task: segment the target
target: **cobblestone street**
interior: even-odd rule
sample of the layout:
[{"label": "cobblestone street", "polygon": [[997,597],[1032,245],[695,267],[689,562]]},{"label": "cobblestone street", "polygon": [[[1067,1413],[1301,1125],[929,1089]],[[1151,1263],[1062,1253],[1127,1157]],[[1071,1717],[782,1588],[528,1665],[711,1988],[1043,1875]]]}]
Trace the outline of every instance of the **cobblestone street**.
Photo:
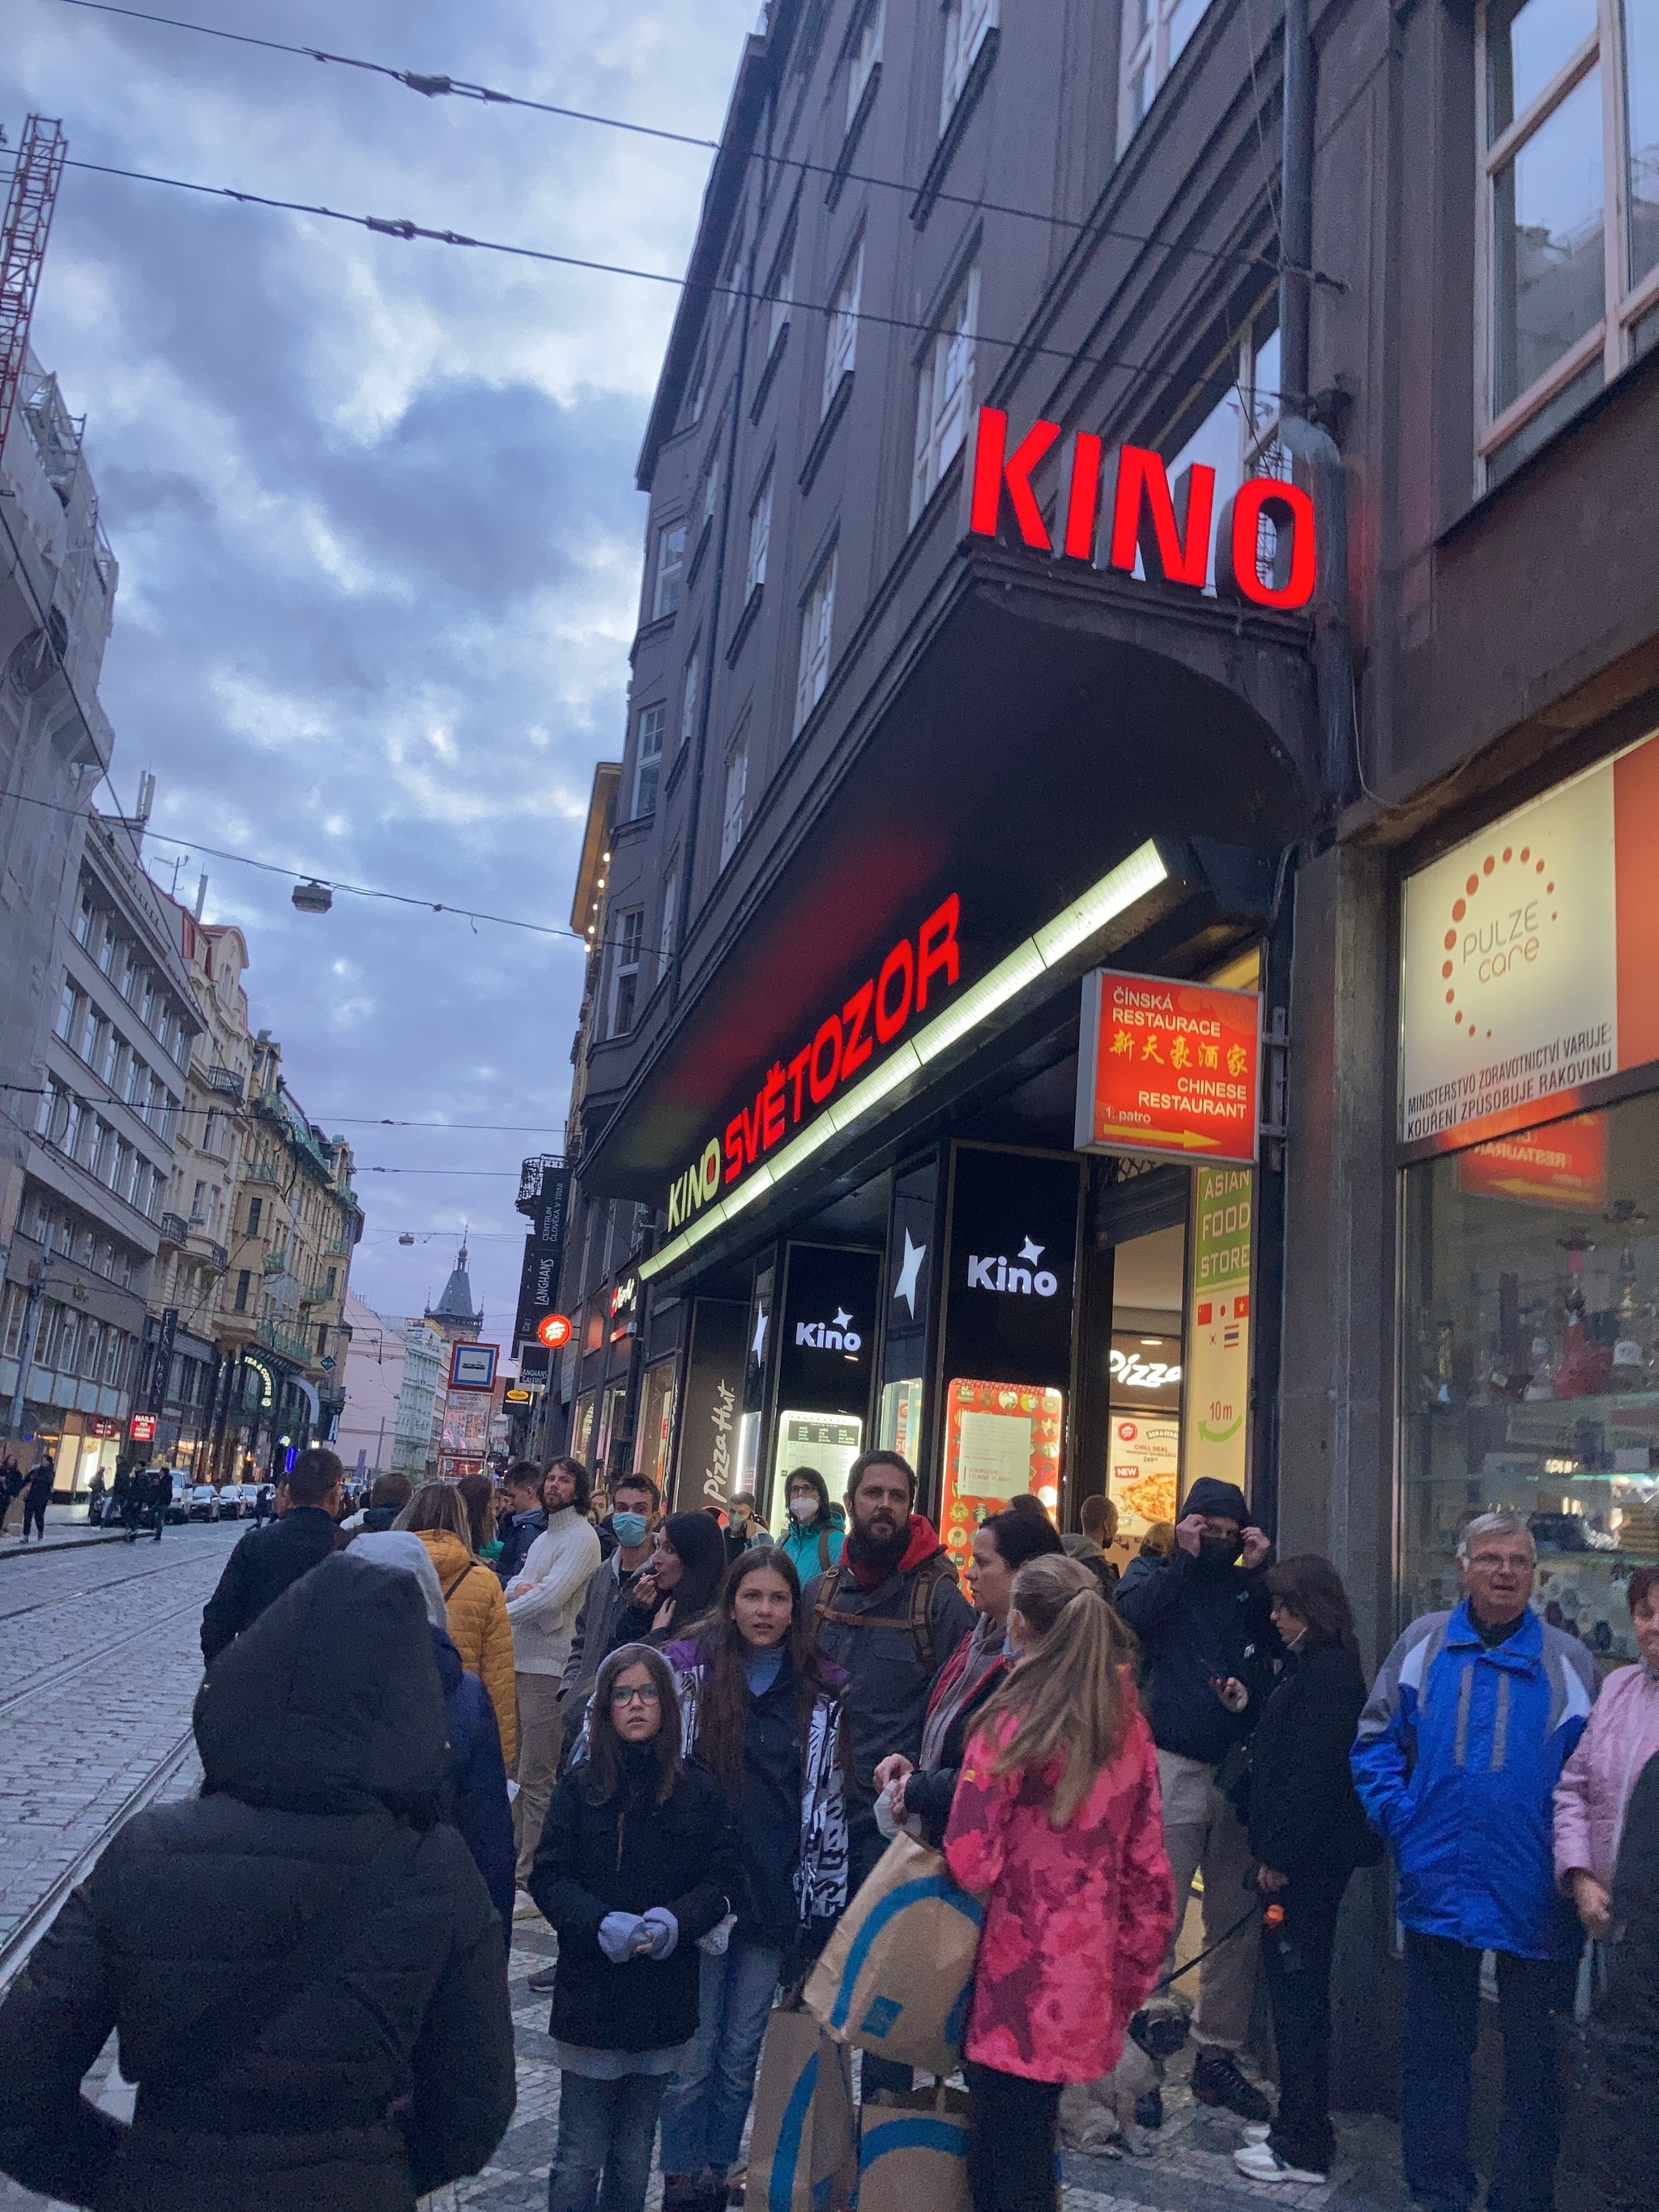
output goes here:
[{"label": "cobblestone street", "polygon": [[[0,1706],[8,1736],[0,1771],[0,1959],[53,1910],[67,1875],[78,1880],[106,1835],[139,1804],[190,1792],[201,1774],[188,1731],[200,1668],[198,1632],[201,1608],[243,1526],[169,1528],[161,1546],[84,1543],[82,1531],[53,1522],[48,1538],[74,1547],[0,1559],[0,1613],[8,1664]],[[1392,2212],[1401,2202],[1393,2129],[1372,2118],[1340,2119],[1340,2155],[1324,2189],[1268,2188],[1239,2179],[1230,2160],[1242,2136],[1238,2123],[1191,2100],[1185,2056],[1173,2063],[1165,2091],[1167,2118],[1152,2156],[1140,2159],[1065,2156],[1062,2211],[1237,2212],[1266,2200],[1305,2212]],[[558,2076],[546,2032],[549,1999],[529,1991],[528,1978],[556,1955],[553,1933],[538,1918],[516,1923],[512,1963],[519,2103],[513,2124],[485,2172],[431,2201],[430,2212],[531,2212],[544,2204],[557,2121]],[[126,2116],[133,2094],[118,2074],[112,2039],[88,2077],[88,2094],[107,2110]],[[0,2212],[38,2211],[46,2202],[0,2179]],[[653,2177],[647,2212],[659,2212],[660,2177]]]}]

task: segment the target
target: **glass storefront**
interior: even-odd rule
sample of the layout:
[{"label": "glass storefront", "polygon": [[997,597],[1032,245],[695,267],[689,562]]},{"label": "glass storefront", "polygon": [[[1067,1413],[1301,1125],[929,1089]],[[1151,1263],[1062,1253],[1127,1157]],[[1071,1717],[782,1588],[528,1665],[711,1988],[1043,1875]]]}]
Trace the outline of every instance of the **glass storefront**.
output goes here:
[{"label": "glass storefront", "polygon": [[1636,1656],[1623,1589],[1634,1566],[1659,1559],[1659,1094],[1569,1117],[1408,1168],[1402,1179],[1400,1621],[1457,1602],[1455,1551],[1460,1530],[1474,1514],[1504,1508],[1524,1514],[1539,1547],[1536,1608],[1608,1661]]}]

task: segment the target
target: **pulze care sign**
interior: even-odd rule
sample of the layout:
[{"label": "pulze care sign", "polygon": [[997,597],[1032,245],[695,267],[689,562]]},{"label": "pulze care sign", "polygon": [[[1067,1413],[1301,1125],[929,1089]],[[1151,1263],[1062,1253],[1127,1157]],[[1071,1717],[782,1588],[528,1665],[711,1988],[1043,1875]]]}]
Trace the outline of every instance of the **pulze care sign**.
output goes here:
[{"label": "pulze care sign", "polygon": [[1257,1149],[1261,1003],[1256,994],[1102,969],[1084,977],[1075,1142],[1079,1150],[1208,1164],[1253,1164]]},{"label": "pulze care sign", "polygon": [[[1061,451],[1054,536],[1051,538],[1032,487],[1031,475],[1063,437],[1062,426],[1040,418],[1010,451],[1008,416],[989,405],[979,410],[964,483],[967,534],[996,538],[1006,502],[1022,544],[1093,565],[1101,536],[1105,567],[1133,574],[1139,555],[1147,578],[1202,592],[1206,583],[1213,523],[1217,593],[1269,609],[1295,611],[1311,602],[1317,580],[1315,512],[1308,494],[1292,483],[1269,477],[1248,477],[1215,518],[1216,470],[1197,463],[1184,471],[1184,513],[1179,516],[1163,459],[1156,452],[1126,444],[1109,458],[1097,434],[1076,433]],[[1258,566],[1259,525],[1264,515],[1273,523],[1289,557],[1274,564],[1283,580],[1264,581]]]}]

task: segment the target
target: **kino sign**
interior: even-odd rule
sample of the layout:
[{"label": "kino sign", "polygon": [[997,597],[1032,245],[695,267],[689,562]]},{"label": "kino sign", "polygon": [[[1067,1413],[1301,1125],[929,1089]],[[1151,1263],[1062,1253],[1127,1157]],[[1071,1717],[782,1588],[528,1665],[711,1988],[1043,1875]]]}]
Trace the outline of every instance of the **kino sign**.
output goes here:
[{"label": "kino sign", "polygon": [[[1156,452],[1126,444],[1108,459],[1101,438],[1087,432],[1073,434],[1060,455],[1060,490],[1052,539],[1032,487],[1031,476],[1063,436],[1060,424],[1039,418],[1011,452],[1006,412],[987,405],[979,410],[966,477],[969,534],[996,538],[1006,499],[1022,544],[1032,549],[1092,564],[1103,534],[1104,566],[1132,574],[1139,555],[1147,578],[1202,591],[1207,578],[1214,518],[1216,471],[1199,463],[1184,471],[1185,512],[1178,517],[1164,463]],[[1213,530],[1218,593],[1273,610],[1293,611],[1308,605],[1317,578],[1313,502],[1299,487],[1269,477],[1250,477],[1225,505]],[[1265,514],[1290,548],[1282,583],[1264,583],[1257,564],[1260,522]]]}]

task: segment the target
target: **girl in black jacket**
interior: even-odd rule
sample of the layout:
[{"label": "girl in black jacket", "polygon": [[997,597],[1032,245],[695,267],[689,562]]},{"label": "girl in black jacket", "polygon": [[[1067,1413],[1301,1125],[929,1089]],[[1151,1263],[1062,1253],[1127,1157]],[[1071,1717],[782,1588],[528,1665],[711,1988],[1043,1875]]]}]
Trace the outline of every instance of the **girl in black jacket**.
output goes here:
[{"label": "girl in black jacket", "polygon": [[1304,2183],[1325,2179],[1335,2147],[1329,2112],[1330,1974],[1334,1929],[1341,1899],[1356,1865],[1376,1863],[1382,1854],[1353,1790],[1348,1759],[1368,1692],[1345,1588],[1334,1565],[1316,1555],[1302,1555],[1272,1567],[1266,1577],[1275,1627],[1288,1654],[1283,1674],[1267,1700],[1251,1739],[1248,1831],[1263,1905],[1264,1962],[1273,2013],[1280,2079],[1279,2111],[1264,2141],[1249,2142],[1235,2154],[1235,2164],[1253,2180]]},{"label": "girl in black jacket", "polygon": [[683,1765],[674,1682],[658,1651],[638,1644],[613,1651],[602,1664],[588,1711],[588,1756],[558,1784],[550,1804],[528,1887],[560,1941],[550,2031],[562,2073],[559,2134],[549,2186],[549,2212],[574,2212],[592,2203],[603,2178],[603,2212],[642,2212],[659,2106],[698,2027],[699,1941],[744,1901],[738,1838],[722,1793],[708,1776]]}]

